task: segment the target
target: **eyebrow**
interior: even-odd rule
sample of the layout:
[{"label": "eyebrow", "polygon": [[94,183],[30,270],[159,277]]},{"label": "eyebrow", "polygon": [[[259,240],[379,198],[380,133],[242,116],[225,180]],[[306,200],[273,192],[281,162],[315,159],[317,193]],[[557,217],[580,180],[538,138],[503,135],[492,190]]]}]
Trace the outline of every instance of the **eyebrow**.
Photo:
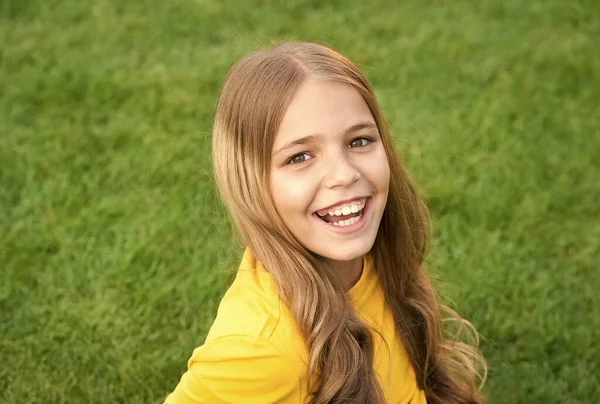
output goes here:
[{"label": "eyebrow", "polygon": [[[319,133],[315,133],[301,138],[296,139],[287,143],[282,147],[275,152],[274,156],[276,156],[283,151],[290,148],[294,146],[308,144],[315,142],[323,138],[323,134]],[[376,124],[372,121],[368,121],[355,124],[351,126],[344,131],[344,135],[364,129],[369,128],[377,128]]]}]

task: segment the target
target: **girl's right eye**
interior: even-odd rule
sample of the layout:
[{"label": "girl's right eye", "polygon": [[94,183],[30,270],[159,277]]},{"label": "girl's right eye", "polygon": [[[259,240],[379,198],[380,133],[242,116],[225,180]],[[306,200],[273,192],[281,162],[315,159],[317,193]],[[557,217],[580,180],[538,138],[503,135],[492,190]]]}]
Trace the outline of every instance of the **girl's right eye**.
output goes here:
[{"label": "girl's right eye", "polygon": [[293,156],[287,161],[287,165],[288,164],[294,165],[301,164],[307,161],[309,159],[302,159],[302,156],[308,155],[308,153],[300,153],[298,154]]}]

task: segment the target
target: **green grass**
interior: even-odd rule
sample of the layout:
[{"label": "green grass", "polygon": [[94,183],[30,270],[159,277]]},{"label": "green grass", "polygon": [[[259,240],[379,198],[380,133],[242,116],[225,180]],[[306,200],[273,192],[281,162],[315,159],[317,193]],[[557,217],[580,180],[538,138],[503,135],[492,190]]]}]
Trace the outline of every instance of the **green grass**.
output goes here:
[{"label": "green grass", "polygon": [[158,403],[176,384],[194,347],[202,343],[229,278],[228,270],[237,266],[242,254],[229,248],[231,232],[216,195],[210,169],[210,126],[219,87],[230,64],[243,53],[274,40],[305,39],[330,44],[357,62],[372,81],[409,170],[423,189],[434,218],[434,239],[429,261],[456,307],[485,336],[482,346],[491,368],[486,389],[493,403],[595,403],[600,401],[600,97],[600,4],[591,0],[330,1],[233,1],[199,0],[146,1],[0,0],[1,53],[0,98],[0,403]]}]

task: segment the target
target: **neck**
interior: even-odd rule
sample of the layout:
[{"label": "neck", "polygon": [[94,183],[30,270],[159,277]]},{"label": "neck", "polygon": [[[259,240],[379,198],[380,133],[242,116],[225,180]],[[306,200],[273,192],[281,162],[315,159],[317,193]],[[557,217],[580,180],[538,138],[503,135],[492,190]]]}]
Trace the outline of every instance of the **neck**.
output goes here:
[{"label": "neck", "polygon": [[343,285],[346,292],[349,290],[357,283],[361,276],[363,268],[363,258],[364,257],[360,256],[349,261],[345,261],[327,260],[328,263],[341,280]]}]

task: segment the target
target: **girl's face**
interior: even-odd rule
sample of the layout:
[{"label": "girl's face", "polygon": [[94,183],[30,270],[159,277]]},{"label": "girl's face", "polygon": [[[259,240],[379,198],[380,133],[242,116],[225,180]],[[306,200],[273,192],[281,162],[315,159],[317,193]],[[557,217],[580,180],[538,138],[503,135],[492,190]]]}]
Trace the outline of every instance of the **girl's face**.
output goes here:
[{"label": "girl's face", "polygon": [[272,156],[270,187],[276,208],[291,232],[304,247],[316,254],[334,261],[351,261],[369,252],[375,240],[388,195],[390,173],[387,159],[375,121],[366,103],[356,89],[347,84],[327,81],[313,82],[307,81],[299,88],[285,114],[275,138]]}]

